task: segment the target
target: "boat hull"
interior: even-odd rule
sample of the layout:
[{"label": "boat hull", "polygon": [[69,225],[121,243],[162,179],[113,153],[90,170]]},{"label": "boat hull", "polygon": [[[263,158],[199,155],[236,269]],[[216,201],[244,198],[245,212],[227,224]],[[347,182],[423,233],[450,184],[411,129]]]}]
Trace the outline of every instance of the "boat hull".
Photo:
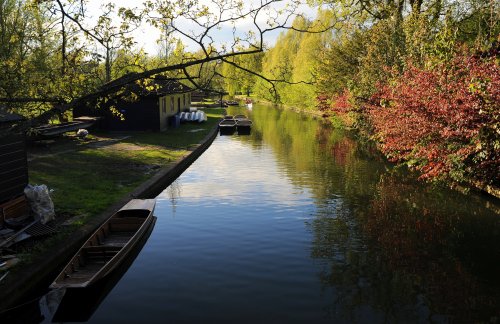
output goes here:
[{"label": "boat hull", "polygon": [[125,258],[145,233],[153,220],[153,215],[155,204],[155,199],[133,199],[126,205],[113,215],[95,232],[91,236],[83,245],[52,283],[50,288],[84,288],[89,286],[111,273]]},{"label": "boat hull", "polygon": [[231,134],[235,132],[237,123],[236,120],[234,120],[232,116],[225,116],[223,120],[219,122],[219,130],[221,134]]}]

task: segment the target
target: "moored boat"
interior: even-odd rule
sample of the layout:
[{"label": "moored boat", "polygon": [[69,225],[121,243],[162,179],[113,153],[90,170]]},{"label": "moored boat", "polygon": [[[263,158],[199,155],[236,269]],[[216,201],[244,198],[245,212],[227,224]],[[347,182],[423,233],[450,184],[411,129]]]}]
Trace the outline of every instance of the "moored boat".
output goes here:
[{"label": "moored boat", "polygon": [[239,102],[235,100],[226,100],[224,103],[228,106],[238,106],[239,104]]},{"label": "moored boat", "polygon": [[237,120],[236,126],[239,128],[250,128],[252,125],[252,121],[248,119],[239,119],[241,120]]},{"label": "moored boat", "polygon": [[234,116],[224,116],[223,121],[222,119],[219,123],[219,129],[221,134],[232,134],[236,129],[236,125],[237,121],[232,117]]},{"label": "moored boat", "polygon": [[248,119],[248,117],[244,115],[240,114],[238,115],[236,115],[232,118],[235,119],[236,121]]},{"label": "moored boat", "polygon": [[223,119],[219,124],[219,128],[235,128],[237,123],[237,121],[233,119]]},{"label": "moored boat", "polygon": [[251,120],[247,118],[242,118],[244,119],[238,119],[237,122],[237,126],[236,124],[237,130],[239,135],[245,135],[249,134],[251,130],[252,122]]},{"label": "moored boat", "polygon": [[136,244],[146,231],[153,219],[153,214],[156,202],[155,199],[133,199],[114,214],[102,225],[90,237],[73,257],[56,278],[50,286],[50,288],[86,288],[107,275],[119,265]]}]

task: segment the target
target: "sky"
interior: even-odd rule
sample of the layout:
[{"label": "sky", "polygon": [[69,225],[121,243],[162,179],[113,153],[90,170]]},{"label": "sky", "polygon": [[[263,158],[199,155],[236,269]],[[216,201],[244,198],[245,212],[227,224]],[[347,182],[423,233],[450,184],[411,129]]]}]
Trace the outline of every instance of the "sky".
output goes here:
[{"label": "sky", "polygon": [[[160,31],[144,22],[133,34],[138,48],[143,48],[149,54],[154,55],[158,53],[159,48],[157,41],[160,36]],[[229,45],[233,39],[233,26],[229,24],[223,24],[210,35],[218,45],[224,44]],[[103,4],[108,2],[93,0],[89,0],[87,4],[89,24],[92,24],[91,20],[95,20],[103,12],[101,8]],[[235,27],[238,36],[242,37],[244,33],[252,29],[252,21],[249,19],[245,20],[239,20]],[[141,6],[142,2],[130,0],[122,0],[118,1],[112,1],[117,7],[128,7],[132,8]],[[268,46],[273,46],[280,32],[279,30],[265,34],[264,42]],[[298,11],[310,18],[314,18],[317,9],[309,7],[305,5],[300,5]],[[185,20],[176,22],[176,26],[182,26],[182,29],[188,31],[197,31],[195,23]],[[189,41],[187,38],[181,37],[182,41],[189,51],[195,51],[199,49],[197,45]],[[261,0],[247,0],[243,2],[246,9],[257,6],[261,3]],[[290,5],[290,1],[280,1],[273,6],[273,10],[284,10],[286,5]],[[258,22],[260,26],[266,26],[268,17],[264,12],[259,17]],[[215,8],[212,0],[198,0],[197,3],[206,4],[210,11]],[[279,18],[283,19],[284,15],[280,15]],[[253,32],[258,32],[254,27]]]}]

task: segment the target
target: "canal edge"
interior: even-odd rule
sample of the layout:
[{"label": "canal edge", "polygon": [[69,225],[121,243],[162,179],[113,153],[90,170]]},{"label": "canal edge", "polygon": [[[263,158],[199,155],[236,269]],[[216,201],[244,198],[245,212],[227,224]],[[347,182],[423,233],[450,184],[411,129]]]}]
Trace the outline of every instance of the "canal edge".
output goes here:
[{"label": "canal edge", "polygon": [[[187,154],[173,164],[160,169],[157,173],[95,217],[91,221],[75,231],[70,237],[53,248],[35,259],[30,266],[23,268],[16,269],[16,274],[6,277],[4,281],[0,284],[0,314],[8,310],[16,305],[24,295],[28,295],[31,292],[41,291],[50,284],[51,278],[56,276],[60,267],[68,261],[85,241],[99,226],[131,199],[138,198],[142,199],[149,198],[154,198],[173,182],[195,161],[208,149],[218,135],[218,126],[215,126],[206,137]],[[38,299],[39,296],[32,297]]]}]

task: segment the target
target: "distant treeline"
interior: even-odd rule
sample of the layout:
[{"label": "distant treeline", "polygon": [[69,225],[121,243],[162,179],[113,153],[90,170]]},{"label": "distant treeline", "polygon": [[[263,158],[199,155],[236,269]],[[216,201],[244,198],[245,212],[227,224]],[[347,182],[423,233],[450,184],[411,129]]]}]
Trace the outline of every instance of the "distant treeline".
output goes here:
[{"label": "distant treeline", "polygon": [[[336,124],[356,129],[377,143],[382,152],[392,161],[404,163],[420,172],[422,178],[500,186],[500,71],[499,67],[500,33],[500,4],[495,1],[393,0],[389,1],[329,1],[329,9],[320,10],[315,21],[297,17],[293,29],[281,34],[274,46],[252,62],[260,66],[260,71],[267,79],[281,79],[274,93],[264,79],[254,77],[226,79],[226,86],[229,91],[252,91],[255,95],[302,109],[315,110],[332,115]],[[311,26],[320,28],[329,24],[334,27],[325,33],[305,33],[297,31]]]}]

